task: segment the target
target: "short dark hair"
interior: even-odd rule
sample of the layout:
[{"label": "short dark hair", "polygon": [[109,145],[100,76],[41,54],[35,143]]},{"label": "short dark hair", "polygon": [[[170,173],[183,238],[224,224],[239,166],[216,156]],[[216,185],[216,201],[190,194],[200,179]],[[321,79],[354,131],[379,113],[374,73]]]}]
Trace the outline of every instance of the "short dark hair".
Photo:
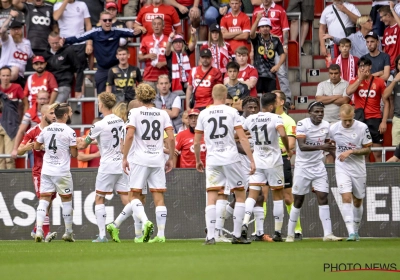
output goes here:
[{"label": "short dark hair", "polygon": [[0,72],[3,70],[9,70],[11,73],[11,68],[8,66],[4,66],[0,68]]},{"label": "short dark hair", "polygon": [[117,54],[122,51],[126,51],[129,55],[129,49],[125,46],[122,46],[118,47],[116,54],[117,52]]},{"label": "short dark hair", "polygon": [[[260,107],[260,103],[259,98],[257,98],[252,96],[249,96],[245,97],[242,101],[242,108],[246,106],[247,104],[252,102],[256,103],[258,107]],[[227,99],[229,99],[230,95],[229,97],[229,94]]]},{"label": "short dark hair", "polygon": [[263,95],[261,98],[261,104],[263,108],[264,108],[272,104],[275,104],[277,96],[276,95],[276,94],[269,92],[268,92],[264,94]]},{"label": "short dark hair", "polygon": [[391,10],[389,5],[387,5],[380,7],[378,10],[379,13],[389,14],[392,18],[393,16],[393,14]]},{"label": "short dark hair", "polygon": [[64,114],[68,114],[69,112],[70,105],[67,103],[55,103],[50,106],[50,109],[54,109],[54,114],[55,112],[56,119],[62,119],[64,115]]},{"label": "short dark hair", "polygon": [[339,41],[339,45],[351,44],[349,45],[351,46],[352,45],[351,40],[350,40],[347,38],[343,38]]},{"label": "short dark hair", "polygon": [[236,62],[232,61],[228,63],[226,67],[227,70],[232,69],[236,69],[238,72],[240,68],[240,65]]},{"label": "short dark hair", "polygon": [[331,64],[328,69],[331,70],[338,70],[340,74],[341,70],[341,69],[339,65],[337,64]]},{"label": "short dark hair", "polygon": [[152,22],[156,20],[161,20],[163,27],[165,25],[164,20],[162,17],[158,16],[156,17],[152,20]]},{"label": "short dark hair", "polygon": [[361,57],[358,62],[358,65],[359,67],[362,62],[364,65],[368,65],[370,66],[372,65],[372,61],[368,58],[365,57]]},{"label": "short dark hair", "polygon": [[249,53],[248,49],[244,46],[242,46],[238,47],[235,51],[235,53],[243,55],[245,54],[248,55]]}]

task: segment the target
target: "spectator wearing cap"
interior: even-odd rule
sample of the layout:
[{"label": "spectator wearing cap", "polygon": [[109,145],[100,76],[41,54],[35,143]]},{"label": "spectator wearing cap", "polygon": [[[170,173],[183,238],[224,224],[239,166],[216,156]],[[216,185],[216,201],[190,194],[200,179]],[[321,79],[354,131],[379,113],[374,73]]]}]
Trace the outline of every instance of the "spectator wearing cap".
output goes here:
[{"label": "spectator wearing cap", "polygon": [[[174,164],[179,160],[180,164],[180,168],[196,168],[196,161],[195,157],[193,144],[193,140],[195,133],[195,128],[197,124],[198,115],[201,113],[198,109],[192,109],[187,111],[189,119],[189,128],[181,132],[176,136],[176,140],[175,149],[176,150],[175,155]],[[206,146],[204,140],[204,136],[203,136],[200,143],[201,148],[200,151],[200,156],[203,163],[205,164],[206,152]]]},{"label": "spectator wearing cap", "polygon": [[191,28],[191,36],[189,46],[185,41],[182,35],[176,34],[173,32],[169,35],[168,42],[167,42],[165,54],[167,62],[167,66],[169,70],[169,74],[171,82],[171,90],[173,93],[184,94],[186,90],[187,86],[188,78],[190,74],[191,68],[189,57],[195,50],[197,39],[196,35],[197,31],[195,28]]},{"label": "spectator wearing cap", "polygon": [[378,77],[386,81],[389,79],[390,73],[390,56],[386,53],[380,51],[379,49],[380,43],[379,38],[377,34],[373,32],[370,32],[365,35],[366,45],[368,49],[368,53],[362,57],[367,58],[372,61],[371,73],[373,76]]},{"label": "spectator wearing cap", "polygon": [[[366,35],[372,31],[372,26],[373,26],[372,22],[371,17],[367,16],[362,16],[357,19],[356,26],[360,29],[355,33],[353,33],[346,37],[351,41],[351,45],[350,54],[360,58],[368,53],[368,49],[366,39]],[[332,36],[328,34],[324,34],[322,38],[325,40],[328,39],[334,40],[333,41],[337,46],[342,38]],[[379,41],[379,50],[381,50],[381,45]]]},{"label": "spectator wearing cap", "polygon": [[164,27],[164,21],[161,17],[153,18],[152,25],[153,34],[150,36],[145,36],[141,41],[139,53],[138,58],[140,62],[145,62],[145,65],[143,81],[152,86],[156,90],[157,81],[159,76],[164,74],[168,74],[167,62],[165,56],[166,50],[166,46],[168,41],[168,37],[163,33]]},{"label": "spectator wearing cap", "polygon": [[208,42],[203,44],[200,49],[209,49],[212,54],[212,66],[220,70],[223,76],[226,72],[226,66],[232,59],[232,54],[233,56],[232,50],[229,44],[225,42],[222,34],[220,25],[214,22],[209,29]]},{"label": "spectator wearing cap", "polygon": [[[1,27],[0,33],[1,35],[1,46],[2,44],[0,63],[0,67],[7,66],[11,66],[11,81],[15,82],[19,84],[23,87],[25,79],[24,78],[24,74],[26,67],[28,59],[33,56],[30,40],[23,38],[22,23],[13,19],[18,16],[18,12],[13,10],[10,13],[10,14]],[[10,29],[10,34],[7,34],[7,29],[9,25]]]},{"label": "spectator wearing cap", "polygon": [[[21,86],[10,82],[11,74],[11,69],[3,66],[0,70],[0,112],[2,113],[0,117],[0,154],[11,154],[14,146],[15,137],[17,134],[20,121],[20,117],[18,108],[21,99],[24,105],[24,114],[28,109],[28,103],[26,97],[24,97]],[[15,168],[15,162],[11,157],[6,159],[0,159],[0,169],[11,169]]]},{"label": "spectator wearing cap", "polygon": [[[258,72],[259,76],[256,87],[258,93],[264,93],[276,90],[276,82],[277,72],[281,66],[285,62],[286,56],[282,44],[278,37],[274,36],[270,33],[271,27],[271,22],[268,18],[262,17],[262,13],[258,13],[257,17],[252,26],[250,37],[254,51],[254,65]],[[275,63],[275,55],[280,57],[278,64]],[[259,33],[256,32],[258,28]]]},{"label": "spectator wearing cap", "polygon": [[133,26],[140,28],[145,35],[152,35],[154,31],[152,28],[154,18],[162,18],[165,24],[165,28],[163,30],[163,35],[168,36],[173,31],[178,34],[182,34],[182,28],[180,20],[177,12],[172,6],[163,4],[163,0],[150,0],[150,5],[143,6],[140,10],[136,20]]},{"label": "spectator wearing cap", "polygon": [[188,83],[188,87],[186,91],[186,102],[187,108],[190,108],[190,99],[193,93],[194,97],[194,104],[193,108],[197,109],[201,111],[213,103],[212,92],[213,87],[217,84],[222,84],[222,75],[220,70],[212,66],[211,59],[212,61],[212,52],[208,49],[200,49],[200,65],[192,69],[189,78]]},{"label": "spectator wearing cap", "polygon": [[[138,37],[141,33],[139,29],[134,30],[123,28],[112,28],[112,15],[107,11],[103,11],[100,16],[101,22],[101,27],[93,29],[84,33],[81,35],[73,37],[69,37],[65,39],[65,44],[74,44],[78,42],[83,42],[87,40],[93,40],[94,56],[97,61],[97,70],[95,74],[96,89],[98,93],[105,91],[108,77],[108,72],[110,68],[118,64],[118,59],[112,54],[116,53],[119,46],[119,39],[127,37]],[[59,43],[64,44],[64,39]]]},{"label": "spectator wearing cap", "polygon": [[43,56],[35,56],[32,61],[33,66],[35,73],[29,76],[26,83],[24,90],[24,94],[28,99],[29,103],[29,107],[32,107],[35,102],[36,102],[37,94],[40,90],[48,91],[50,102],[50,104],[54,103],[57,98],[58,92],[58,85],[56,80],[53,74],[45,70],[47,65],[47,64]]},{"label": "spectator wearing cap", "polygon": [[250,18],[246,14],[241,11],[242,4],[242,0],[230,0],[229,3],[231,10],[232,11],[222,17],[220,24],[223,38],[226,42],[230,44],[234,56],[235,52],[238,47],[245,46],[251,52],[251,46],[248,41],[249,36],[251,27]]},{"label": "spectator wearing cap", "polygon": [[[91,21],[88,7],[84,2],[72,0],[65,0],[54,4],[54,9],[53,18],[57,21],[59,28],[59,33],[61,37],[65,38],[83,34],[84,32],[92,29]],[[84,71],[88,66],[86,55],[90,55],[93,51],[93,42],[89,40],[85,42],[76,43],[70,47],[76,55],[76,64],[74,64],[74,68],[76,71],[75,95],[76,99],[82,97],[83,91]],[[59,39],[57,42],[55,36],[49,35],[49,40],[53,37],[52,44],[59,44]],[[44,56],[47,60],[49,53],[49,49]],[[53,63],[48,62],[48,68]],[[54,46],[50,45],[50,47],[54,47],[59,48],[59,46]],[[57,82],[60,79],[56,74]],[[59,94],[61,94],[61,85],[60,85]]]},{"label": "spectator wearing cap", "polygon": [[231,106],[238,110],[239,112],[243,111],[242,107],[242,103],[243,99],[249,96],[250,96],[250,91],[248,87],[245,83],[243,83],[238,80],[238,76],[240,67],[238,63],[236,62],[229,62],[227,66],[227,75],[229,79],[228,83],[225,84],[228,90],[228,94],[227,99],[232,99],[232,102],[233,101]]},{"label": "spectator wearing cap", "polygon": [[50,46],[44,55],[45,61],[47,62],[46,69],[55,76],[58,86],[58,92],[56,102],[61,103],[65,103],[70,96],[72,87],[74,80],[74,74],[81,66],[78,58],[72,46],[61,46],[59,43],[61,38],[59,34],[55,32],[51,32],[48,39]]},{"label": "spectator wearing cap", "polygon": [[[112,18],[112,26],[115,27],[121,28],[125,28],[127,27],[125,23],[117,18],[118,11],[118,7],[116,3],[114,2],[109,2],[105,4],[105,10],[109,12],[111,14]],[[101,22],[100,22],[96,24],[98,25],[96,26],[101,26]],[[125,44],[121,44],[119,45],[123,45]],[[125,43],[126,45],[126,42]]]},{"label": "spectator wearing cap", "polygon": [[161,109],[167,112],[172,122],[175,135],[179,131],[182,125],[182,114],[183,112],[181,99],[179,95],[170,91],[171,84],[168,75],[165,74],[158,77],[157,86],[157,92],[156,97],[154,103],[156,108]]}]

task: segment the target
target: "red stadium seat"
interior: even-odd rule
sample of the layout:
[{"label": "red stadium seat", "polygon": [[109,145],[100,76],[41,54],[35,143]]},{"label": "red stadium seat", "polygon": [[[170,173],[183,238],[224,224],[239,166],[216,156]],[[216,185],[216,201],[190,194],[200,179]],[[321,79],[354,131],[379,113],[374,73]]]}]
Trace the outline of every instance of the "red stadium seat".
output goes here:
[{"label": "red stadium seat", "polygon": [[93,120],[95,117],[95,103],[94,101],[92,102],[83,102],[81,103],[82,109],[82,124],[92,124]]},{"label": "red stadium seat", "polygon": [[[15,161],[15,167],[21,169],[25,169],[25,158],[17,158]],[[28,161],[28,166],[29,164],[29,159]],[[29,166],[28,167],[29,169]]]},{"label": "red stadium seat", "polygon": [[322,13],[322,12],[324,9],[324,1],[326,0],[315,0],[314,12],[314,16],[316,17],[320,17]]},{"label": "red stadium seat", "polygon": [[135,47],[129,47],[128,50],[129,48],[130,57],[128,61],[129,64],[132,65],[137,65],[137,48]]},{"label": "red stadium seat", "polygon": [[288,54],[291,54],[289,55],[288,56],[288,66],[291,67],[299,67],[300,65],[299,49],[299,45],[298,42],[290,40],[288,43]]}]

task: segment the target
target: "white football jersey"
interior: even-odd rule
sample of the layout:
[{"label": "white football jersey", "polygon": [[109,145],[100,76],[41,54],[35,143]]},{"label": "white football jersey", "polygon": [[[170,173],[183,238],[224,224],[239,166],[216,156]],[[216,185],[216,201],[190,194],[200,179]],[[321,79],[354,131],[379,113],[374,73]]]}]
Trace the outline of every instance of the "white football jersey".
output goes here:
[{"label": "white football jersey", "polygon": [[[296,130],[296,138],[305,138],[305,144],[313,146],[320,146],[324,144],[326,139],[330,139],[329,136],[329,128],[330,126],[328,122],[324,120],[318,125],[313,124],[310,118],[305,118],[297,123]],[[312,151],[301,151],[297,144],[296,151],[295,167],[303,168],[312,167],[316,167],[324,164],[323,161],[324,155],[322,150]]]},{"label": "white football jersey", "polygon": [[234,130],[243,126],[238,111],[231,107],[224,105],[213,105],[200,112],[195,130],[204,133],[204,140],[206,144],[207,151],[206,160],[207,165],[214,166],[219,166],[241,161],[239,155],[234,137]]},{"label": "white football jersey", "polygon": [[70,174],[70,147],[76,146],[76,134],[74,130],[67,125],[63,123],[56,122],[44,128],[38,137],[36,141],[39,143],[44,144],[45,149],[45,153],[43,159],[42,174],[53,176],[62,176]]},{"label": "white football jersey", "polygon": [[353,125],[349,128],[344,128],[341,122],[338,122],[332,125],[330,129],[330,139],[336,141],[336,149],[335,172],[338,173],[343,173],[353,177],[361,176],[366,177],[365,155],[351,155],[342,162],[337,158],[340,154],[348,150],[361,149],[359,148],[367,147],[372,145],[372,139],[367,125],[354,119]]},{"label": "white football jersey", "polygon": [[[147,107],[144,106],[130,110],[127,127],[135,127],[134,142],[128,155],[128,161],[138,165],[153,167],[164,167],[164,154],[163,149],[164,131],[168,129],[172,129],[172,125],[171,120],[167,112],[153,107]],[[130,157],[131,153],[135,152],[133,158]]]},{"label": "white football jersey", "polygon": [[250,115],[244,123],[243,128],[246,130],[250,131],[252,139],[254,139],[254,151],[253,153],[256,166],[261,169],[269,169],[283,164],[280,147],[279,146],[279,138],[278,127],[283,127],[283,119],[278,115],[267,112],[259,112],[258,114]]},{"label": "white football jersey", "polygon": [[122,174],[122,155],[120,150],[121,132],[124,125],[124,121],[120,118],[114,114],[111,114],[106,116],[101,120],[97,122],[92,126],[89,135],[89,137],[93,140],[97,139],[98,147],[101,157],[100,160],[100,165],[98,171],[99,173],[112,174]]},{"label": "white football jersey", "polygon": [[[243,166],[244,164],[250,168],[250,164],[251,164],[250,160],[247,156],[247,155],[239,153],[239,156]],[[250,147],[253,151],[254,147],[254,140],[253,138],[249,138]],[[243,125],[246,119],[246,118],[242,116],[240,116],[240,119]]]}]

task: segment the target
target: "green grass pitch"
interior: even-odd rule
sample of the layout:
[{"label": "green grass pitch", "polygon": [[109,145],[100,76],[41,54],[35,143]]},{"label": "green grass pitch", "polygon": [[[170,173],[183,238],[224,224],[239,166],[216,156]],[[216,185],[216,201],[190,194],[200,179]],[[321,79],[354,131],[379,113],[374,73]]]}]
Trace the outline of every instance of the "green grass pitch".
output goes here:
[{"label": "green grass pitch", "polygon": [[284,279],[288,280],[313,279],[364,279],[400,279],[400,273],[375,271],[334,272],[324,271],[324,264],[359,263],[363,267],[367,264],[394,264],[396,269],[400,271],[400,239],[364,239],[359,242],[326,242],[311,239],[293,243],[282,243],[254,242],[250,245],[236,245],[219,243],[214,246],[204,246],[202,240],[169,240],[163,244],[138,244],[124,240],[119,244],[113,242],[105,243],[92,243],[88,241],[78,241],[74,243],[67,243],[57,240],[50,243],[35,243],[31,241],[0,241],[0,279],[50,279],[54,280],[91,279],[99,280],[106,279],[138,279],[142,280],[153,279],[185,279],[189,280],[200,279],[210,280],[221,279],[233,280],[262,279]]}]

